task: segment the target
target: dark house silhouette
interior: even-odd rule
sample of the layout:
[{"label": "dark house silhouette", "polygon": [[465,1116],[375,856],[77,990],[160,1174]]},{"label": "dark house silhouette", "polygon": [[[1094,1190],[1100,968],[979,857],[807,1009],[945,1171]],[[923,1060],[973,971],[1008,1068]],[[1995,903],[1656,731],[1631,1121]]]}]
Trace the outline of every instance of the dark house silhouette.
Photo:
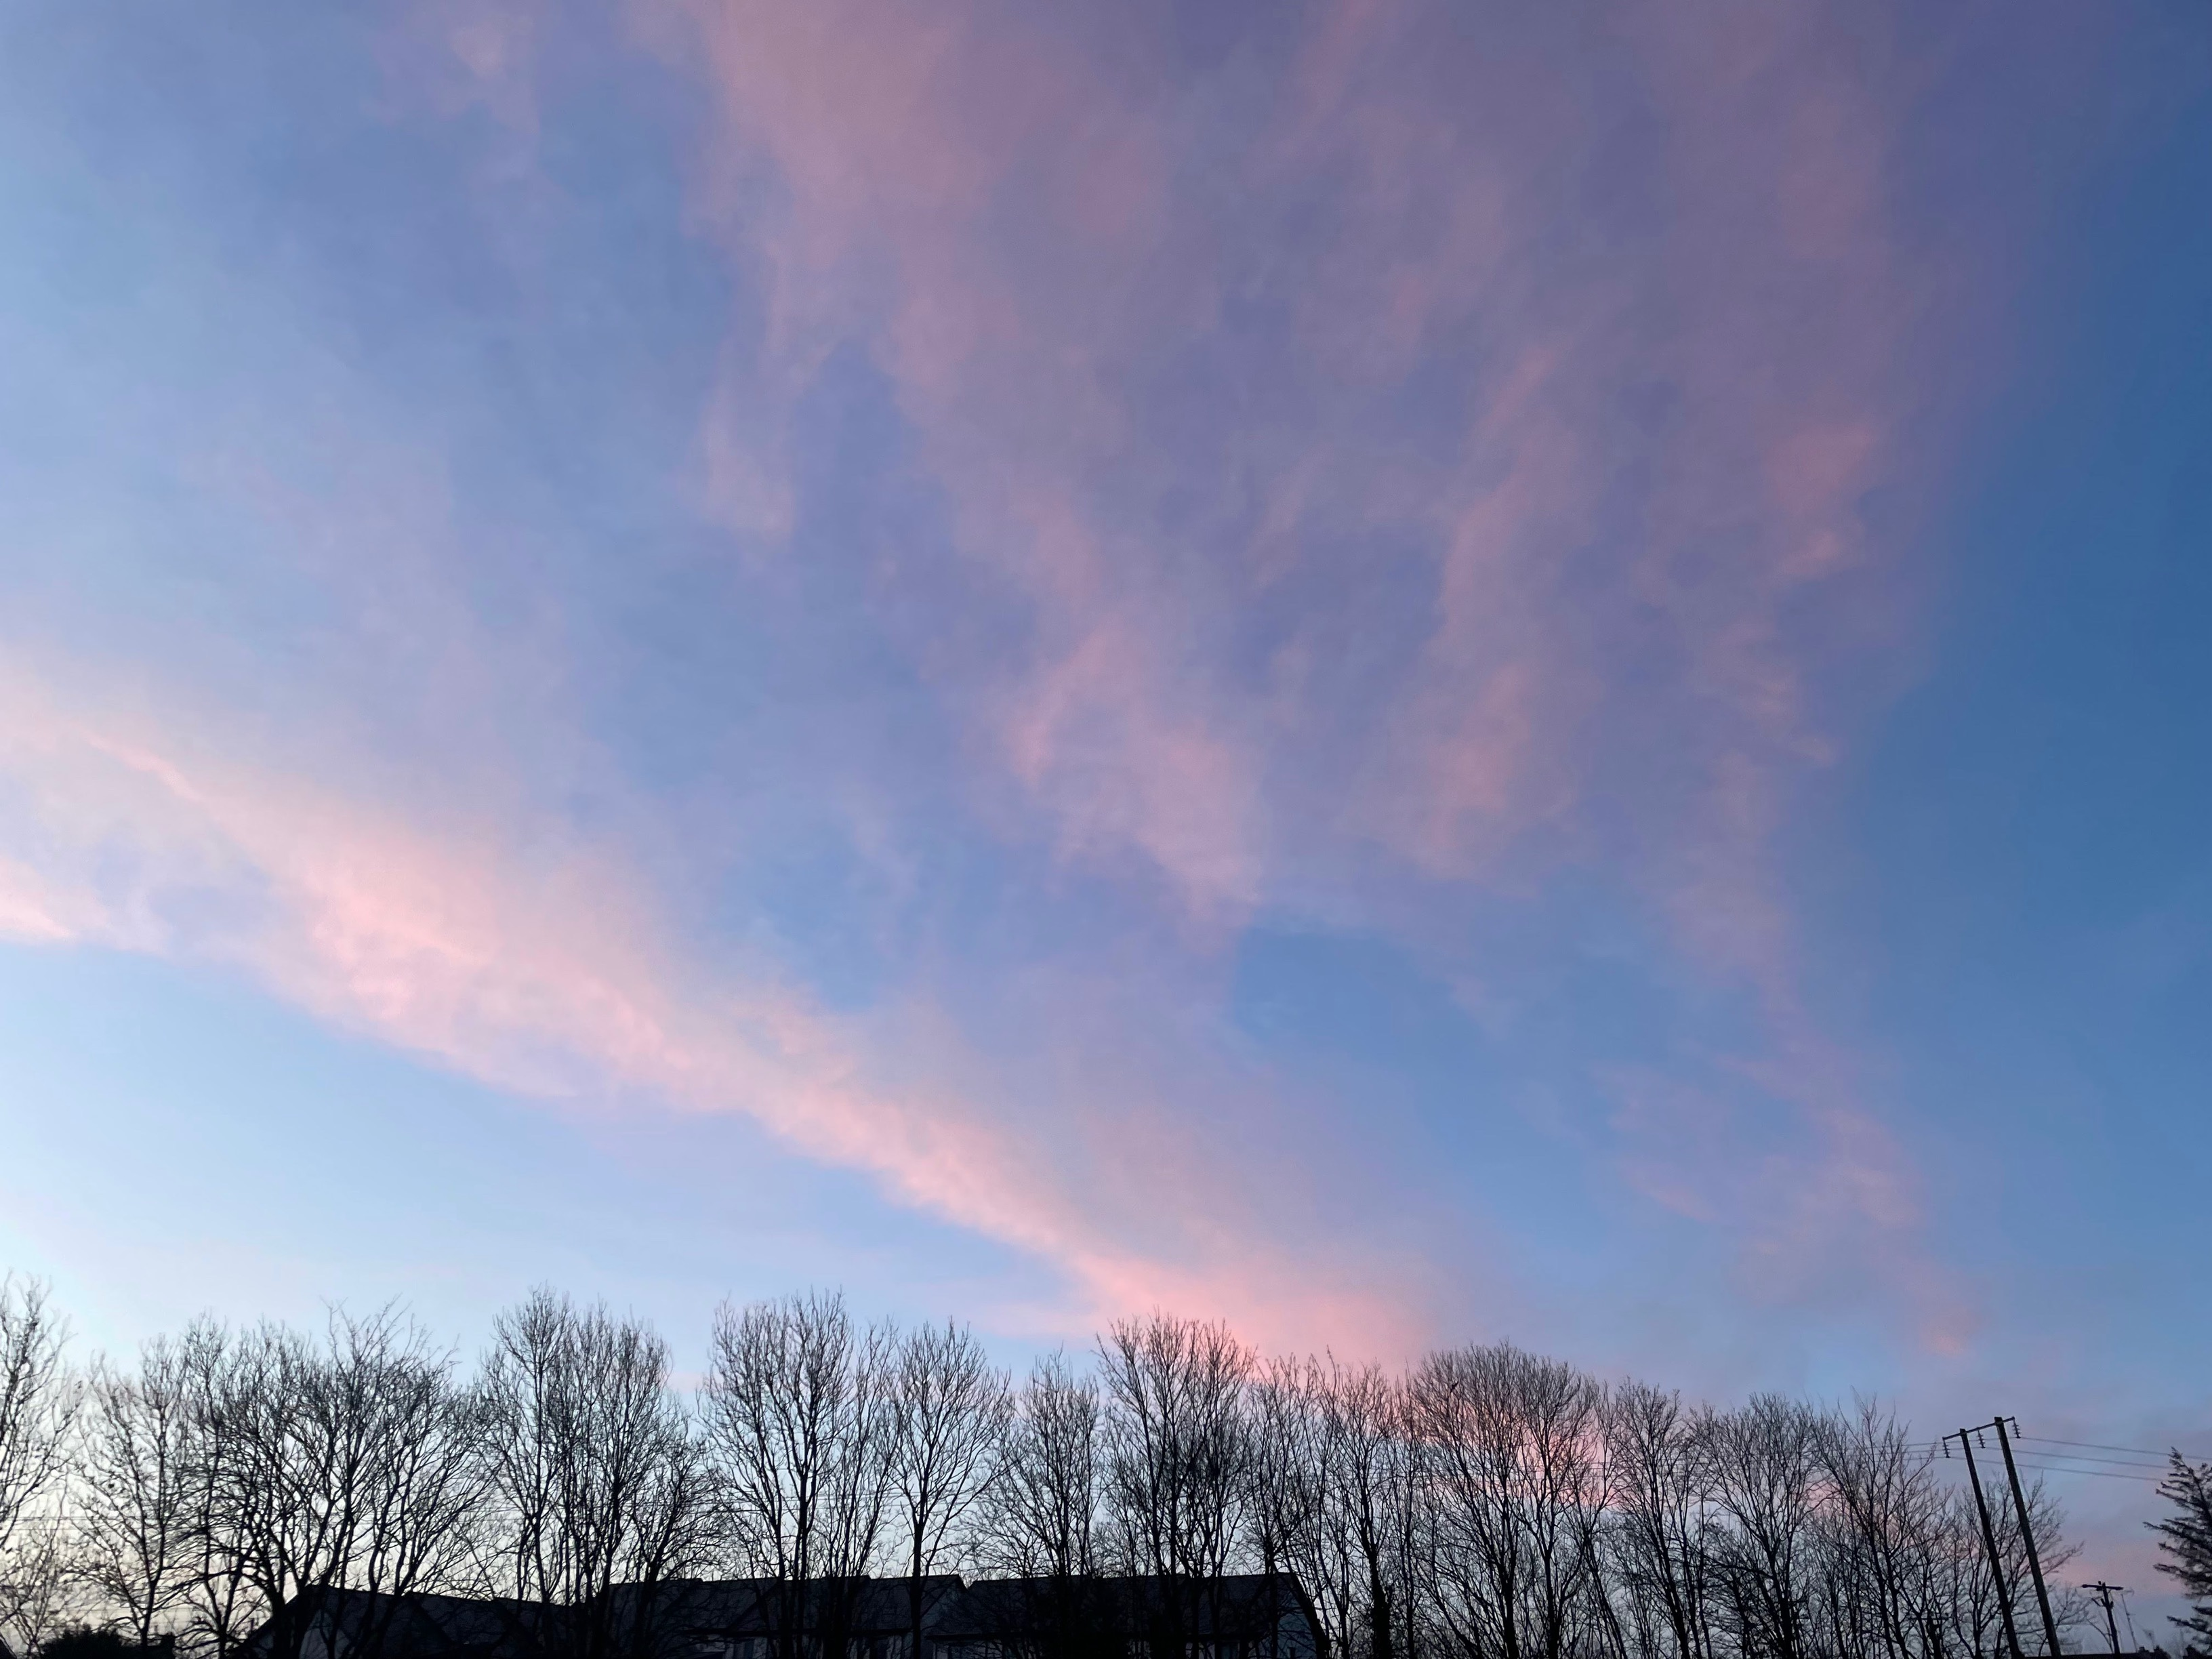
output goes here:
[{"label": "dark house silhouette", "polygon": [[[561,1608],[504,1599],[333,1591],[287,1608],[241,1644],[240,1659],[1328,1659],[1309,1598],[1295,1577],[1281,1574],[1199,1577],[1017,1578],[966,1582],[956,1577],[817,1580],[799,1587],[777,1579],[691,1580],[620,1585],[588,1604]],[[917,1614],[922,1652],[911,1653]]]},{"label": "dark house silhouette", "polygon": [[1314,1609],[1294,1576],[1253,1574],[1207,1578],[1139,1577],[1060,1579],[1024,1578],[979,1581],[949,1607],[936,1632],[938,1651],[922,1659],[1327,1659]]},{"label": "dark house silhouette", "polygon": [[296,1599],[260,1626],[235,1650],[240,1659],[270,1659],[295,1650],[301,1659],[528,1659],[553,1650],[547,1639],[549,1613],[557,1621],[563,1611],[515,1600],[423,1594],[398,1595],[335,1589]]}]

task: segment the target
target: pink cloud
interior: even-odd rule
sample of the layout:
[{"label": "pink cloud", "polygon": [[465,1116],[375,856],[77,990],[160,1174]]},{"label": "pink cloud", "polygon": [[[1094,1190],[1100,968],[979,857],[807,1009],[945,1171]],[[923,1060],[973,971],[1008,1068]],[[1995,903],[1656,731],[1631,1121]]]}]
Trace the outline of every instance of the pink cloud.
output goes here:
[{"label": "pink cloud", "polygon": [[[1037,607],[1030,666],[992,701],[988,734],[1004,764],[1059,817],[1070,854],[1091,856],[1131,847],[1157,863],[1198,906],[1249,902],[1261,854],[1249,749],[1210,693],[1200,647],[1180,624],[1180,595],[1156,576],[1158,551],[1095,521],[1068,487],[1131,441],[1130,416],[1108,383],[1124,329],[1147,325],[1117,300],[1161,234],[1168,156],[1155,126],[1079,56],[1042,33],[959,8],[912,9],[856,0],[837,6],[649,7],[689,19],[712,64],[736,138],[771,160],[781,185],[762,252],[774,278],[772,339],[787,374],[802,374],[830,336],[878,322],[902,403],[922,426],[933,462],[951,483],[963,546]],[[748,480],[775,470],[775,438],[732,459],[726,428],[709,432],[709,467]],[[732,237],[750,234],[756,219],[726,157],[716,160],[715,200]],[[1000,258],[1023,239],[1007,226],[1037,216],[1049,264],[1022,278]]]},{"label": "pink cloud", "polygon": [[[1334,8],[1285,75],[1291,94],[1245,146],[1207,159],[1261,196],[1341,173],[1337,234],[1324,246],[1289,251],[1290,352],[1340,386],[1395,382],[1451,330],[1508,354],[1510,368],[1487,376],[1455,454],[1373,463],[1356,431],[1310,430],[1315,409],[1250,411],[1255,434],[1281,436],[1299,499],[1370,532],[1419,534],[1437,545],[1437,627],[1396,713],[1390,814],[1355,823],[1429,866],[1471,817],[1524,828],[1571,794],[1592,686],[1605,673],[1571,626],[1587,595],[1562,557],[1588,535],[1620,438],[1594,425],[1626,375],[1672,375],[1690,396],[1680,434],[1661,447],[1650,553],[1634,579],[1674,617],[1716,693],[1775,729],[1797,724],[1796,671],[1771,636],[1784,590],[1847,559],[1852,495],[1874,477],[1899,388],[1881,378],[1905,314],[1884,251],[1878,188],[1881,116],[1813,26],[1750,27],[1711,62],[1700,28],[1648,33],[1636,55],[1664,110],[1675,216],[1654,269],[1560,275],[1538,252],[1561,207],[1531,179],[1585,162],[1590,112],[1540,41],[1496,39],[1477,71],[1496,95],[1434,101],[1408,58],[1430,48],[1419,6]],[[1217,330],[1227,270],[1219,237],[1176,197],[1178,163],[1207,137],[1162,65],[1109,70],[1071,41],[980,4],[912,11],[852,0],[838,6],[666,6],[649,13],[705,49],[731,129],[715,176],[745,175],[749,155],[772,169],[774,206],[719,189],[714,207],[741,258],[767,259],[788,372],[800,373],[832,337],[874,338],[958,518],[960,544],[1036,605],[1029,665],[995,700],[1003,761],[1063,821],[1071,849],[1132,846],[1169,869],[1188,893],[1251,899],[1276,856],[1255,798],[1274,754],[1322,710],[1274,710],[1211,662],[1193,620],[1251,599],[1252,587],[1192,580],[1190,549],[1115,520],[1095,480],[1137,495],[1184,485],[1182,459],[1148,445],[1127,372],[1151,350]],[[1744,544],[1723,569],[1686,588],[1683,557],[1722,534]],[[1278,578],[1299,525],[1271,514],[1256,583]],[[1846,301],[1809,339],[1789,313],[1800,290]],[[1626,319],[1637,288],[1663,292],[1676,314],[1659,331]],[[1741,489],[1744,467],[1771,480],[1774,516]],[[714,465],[753,479],[775,460],[729,461],[717,440]],[[1517,758],[1540,750],[1569,763],[1531,772]]]},{"label": "pink cloud", "polygon": [[0,937],[35,944],[62,943],[76,937],[80,929],[56,915],[58,896],[48,892],[36,873],[15,860],[0,860]]},{"label": "pink cloud", "polygon": [[[1222,1312],[1261,1339],[1397,1352],[1412,1346],[1419,1316],[1376,1283],[1280,1252],[1231,1182],[1212,1182],[1218,1228],[1162,1228],[1135,1213],[1099,1208],[1043,1152],[962,1091],[922,1048],[883,1049],[888,1033],[826,1014],[763,962],[748,979],[711,979],[682,959],[623,866],[586,846],[517,854],[515,837],[477,819],[417,815],[225,752],[209,738],[230,725],[70,695],[20,665],[0,674],[0,777],[10,856],[0,865],[0,933],[23,942],[93,944],[236,968],[337,1028],[363,1032],[510,1091],[587,1103],[610,1091],[644,1091],[680,1110],[745,1113],[805,1155],[872,1174],[894,1200],[1036,1255],[1067,1275],[1073,1301],[1054,1314],[1065,1330],[1112,1314],[1168,1304]],[[1197,1182],[1206,1147],[1136,1146],[1133,1156],[1172,1158]],[[1146,1249],[1130,1236],[1151,1231],[1164,1248]],[[887,1062],[908,1080],[885,1087]]]},{"label": "pink cloud", "polygon": [[[1842,1231],[1911,1232],[1910,1176],[1875,1115],[1826,1076],[1798,988],[1800,945],[1773,847],[1803,775],[1831,757],[1857,710],[1823,688],[1883,633],[1804,625],[1807,584],[1850,582],[1838,614],[1878,617],[1901,602],[1856,504],[1895,468],[1896,433],[1917,398],[1903,344],[1924,302],[1885,220],[1889,127],[1863,27],[1817,9],[1623,15],[1590,33],[1495,15],[1455,35],[1431,7],[1382,0],[1323,8],[1282,57],[1209,81],[1141,38],[1109,58],[1038,15],[987,5],[655,3],[641,9],[671,52],[703,56],[726,125],[708,165],[707,210],[738,260],[772,272],[771,374],[720,404],[789,392],[836,338],[867,340],[947,497],[961,553],[1030,606],[1025,648],[973,700],[990,766],[1028,793],[1069,858],[1149,862],[1194,913],[1248,912],[1328,872],[1342,888],[1376,848],[1414,879],[1523,884],[1610,838],[1692,963],[1755,994],[1774,1087],[1827,1149],[1806,1224],[1761,1221],[1760,1249],[1832,1253]],[[1324,674],[1329,608],[1312,607],[1253,673],[1231,668],[1222,645],[1268,594],[1302,577],[1356,595],[1389,545],[1419,546],[1435,583],[1425,627],[1372,704],[1348,708]],[[1204,402],[1230,429],[1198,459],[1152,432],[1176,408],[1144,388],[1182,354],[1280,394]],[[713,465],[750,481],[776,473],[781,440],[758,416],[744,460],[710,430]],[[1607,770],[1658,738],[1674,758],[1669,779],[1623,793]],[[1456,397],[1415,428],[1397,410],[1443,363]],[[1249,356],[1224,356],[1232,304],[1273,307]],[[1649,105],[1631,151],[1611,128],[1627,88]],[[1642,478],[1632,510],[1613,499],[1625,473]]]}]

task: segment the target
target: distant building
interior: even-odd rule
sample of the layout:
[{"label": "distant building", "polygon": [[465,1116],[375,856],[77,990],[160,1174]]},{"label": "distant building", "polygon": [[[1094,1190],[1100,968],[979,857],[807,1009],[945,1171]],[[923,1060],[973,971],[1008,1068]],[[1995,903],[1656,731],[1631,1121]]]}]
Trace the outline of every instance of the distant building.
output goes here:
[{"label": "distant building", "polygon": [[[506,1599],[335,1591],[270,1621],[242,1644],[243,1659],[276,1659],[297,1642],[297,1659],[1328,1659],[1309,1597],[1292,1575],[1236,1575],[1211,1579],[1142,1577],[965,1580],[954,1577],[817,1580],[801,1588],[776,1579],[676,1580],[620,1587],[587,1607],[554,1608]],[[913,1654],[915,1623],[920,1622],[922,1651]]]},{"label": "distant building", "polygon": [[1295,1576],[1253,1574],[1201,1579],[1139,1577],[1073,1579],[1008,1579],[978,1581],[949,1603],[934,1632],[937,1650],[922,1659],[1327,1659],[1311,1602]]},{"label": "distant building", "polygon": [[546,1611],[536,1604],[507,1599],[420,1594],[398,1596],[374,1592],[341,1589],[320,1593],[312,1607],[297,1600],[280,1617],[273,1617],[239,1645],[240,1659],[265,1659],[280,1650],[280,1626],[289,1619],[295,1628],[283,1634],[297,1638],[299,1659],[529,1659],[550,1645],[542,1641]]}]

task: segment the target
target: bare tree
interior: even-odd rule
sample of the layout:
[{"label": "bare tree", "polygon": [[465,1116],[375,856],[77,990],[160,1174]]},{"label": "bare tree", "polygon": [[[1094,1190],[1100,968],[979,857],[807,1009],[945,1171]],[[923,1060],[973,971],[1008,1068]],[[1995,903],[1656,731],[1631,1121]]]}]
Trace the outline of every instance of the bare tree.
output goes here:
[{"label": "bare tree", "polygon": [[1356,1369],[1310,1358],[1270,1363],[1250,1389],[1252,1422],[1253,1540],[1265,1574],[1288,1573],[1308,1592],[1322,1641],[1332,1654],[1389,1659],[1405,1647],[1409,1552],[1416,1515],[1401,1394],[1376,1366]]},{"label": "bare tree", "polygon": [[[2036,1553],[2046,1579],[2055,1578],[2081,1553],[2081,1544],[2066,1537],[2063,1510],[2039,1475],[2027,1483],[2024,1494]],[[2017,1510],[2003,1504],[2011,1517],[1998,1528],[2000,1553],[2006,1562],[2005,1579],[2015,1594],[2015,1626],[2025,1631],[2038,1620],[2030,1575],[2027,1536],[2020,1524]],[[2090,1623],[2088,1599],[2076,1588],[2059,1589],[2052,1598],[2054,1619],[2063,1642],[2066,1632]]]},{"label": "bare tree", "polygon": [[1158,1607],[1144,1610],[1154,1627],[1146,1637],[1154,1651],[1182,1652],[1200,1609],[1193,1598],[1218,1595],[1218,1582],[1243,1545],[1249,1517],[1251,1438],[1244,1398],[1257,1360],[1225,1326],[1158,1315],[1115,1323],[1100,1342],[1108,1506],[1113,1546],[1125,1571],[1156,1576],[1162,1583]]},{"label": "bare tree", "polygon": [[364,1319],[334,1311],[320,1344],[284,1327],[264,1324],[216,1347],[196,1404],[197,1477],[204,1482],[207,1554],[220,1573],[241,1580],[266,1612],[270,1659],[295,1659],[313,1633],[335,1616],[341,1592],[367,1590],[383,1597],[358,1603],[346,1632],[355,1650],[374,1654],[403,1598],[458,1584],[467,1557],[477,1492],[469,1407],[452,1385],[453,1360],[415,1326],[390,1310]]},{"label": "bare tree", "polygon": [[965,1541],[963,1534],[993,1476],[1008,1425],[1012,1403],[1008,1379],[991,1364],[972,1332],[949,1323],[917,1328],[897,1345],[890,1379],[891,1483],[908,1583],[909,1656],[922,1655],[926,1580],[945,1559],[950,1547]]},{"label": "bare tree", "polygon": [[1249,1426],[1247,1463],[1251,1540],[1264,1574],[1271,1576],[1287,1571],[1302,1571],[1310,1583],[1324,1552],[1325,1497],[1333,1480],[1334,1445],[1325,1429],[1326,1378],[1317,1361],[1310,1359],[1278,1358],[1261,1366],[1248,1389]]},{"label": "bare tree", "polygon": [[183,1351],[161,1338],[145,1346],[134,1375],[101,1364],[94,1370],[83,1424],[79,1486],[73,1514],[82,1545],[81,1571],[129,1638],[144,1647],[173,1628],[185,1613],[192,1589],[194,1499],[191,1471],[191,1376]]},{"label": "bare tree", "polygon": [[1829,1603],[1839,1611],[1831,1644],[1893,1659],[1937,1659],[1946,1647],[1946,1621],[1936,1615],[1936,1590],[1946,1510],[1930,1449],[1873,1401],[1861,1400],[1849,1416],[1830,1416],[1822,1423],[1818,1452],[1832,1517]]},{"label": "bare tree", "polygon": [[565,1297],[543,1288],[499,1318],[475,1400],[483,1482],[492,1502],[489,1579],[500,1591],[539,1611],[533,1626],[542,1644],[589,1659],[635,1649],[648,1640],[659,1609],[661,1587],[702,1561],[710,1540],[708,1471],[682,1404],[670,1389],[668,1346],[648,1326],[613,1317],[604,1306],[580,1310]]},{"label": "bare tree", "polygon": [[184,1536],[185,1623],[181,1635],[187,1646],[214,1659],[225,1659],[266,1615],[218,1498],[231,1489],[231,1464],[245,1454],[223,1435],[216,1402],[227,1388],[234,1342],[230,1333],[210,1320],[200,1319],[190,1325],[175,1345],[175,1369],[184,1404],[182,1498]]},{"label": "bare tree", "polygon": [[[1870,1402],[1831,1412],[1767,1395],[1721,1414],[1633,1382],[1607,1391],[1571,1366],[1498,1346],[1433,1354],[1406,1376],[1312,1359],[1261,1362],[1224,1327],[1160,1315],[1111,1327],[1087,1376],[1058,1353],[1039,1360],[1018,1397],[965,1329],[859,1328],[835,1295],[721,1308],[696,1421],[670,1390],[668,1348],[650,1329],[542,1290],[502,1318],[476,1386],[458,1387],[452,1357],[398,1314],[332,1318],[313,1336],[270,1323],[234,1334],[204,1321],[79,1387],[42,1289],[0,1282],[0,1630],[34,1651],[89,1590],[107,1627],[143,1644],[173,1632],[206,1659],[298,1659],[335,1644],[374,1659],[414,1597],[441,1588],[503,1593],[519,1645],[554,1659],[647,1659],[659,1651],[672,1583],[717,1556],[769,1577],[776,1659],[847,1659],[864,1574],[894,1571],[908,1583],[907,1643],[921,1649],[933,1577],[967,1563],[1016,1578],[982,1614],[1009,1659],[1119,1659],[1132,1642],[1167,1655],[1267,1637],[1222,1583],[1240,1569],[1308,1588],[1322,1652],[1346,1659],[1960,1659],[1991,1651],[2010,1595],[2025,1594],[2027,1533],[2008,1504],[1996,1505],[1993,1573],[1974,1510],[1901,1423]],[[2209,1472],[2177,1464],[2162,1534],[2177,1561],[2202,1540]],[[2039,1486],[2027,1496],[2046,1576],[2069,1559],[2056,1507]]]},{"label": "bare tree", "polygon": [[1926,1578],[1926,1604],[1922,1610],[1924,1650],[1931,1656],[1978,1655],[1997,1651],[1996,1588],[1989,1575],[1983,1542],[1968,1493],[1954,1487],[1945,1492],[1927,1558],[1920,1564]]},{"label": "bare tree", "polygon": [[372,1425],[368,1449],[360,1468],[356,1547],[347,1580],[349,1587],[394,1598],[461,1588],[472,1582],[486,1521],[486,1471],[479,1453],[484,1414],[479,1397],[456,1386],[453,1355],[434,1350],[419,1331],[380,1320],[362,1326],[341,1321],[345,1342],[335,1351],[343,1407]]},{"label": "bare tree", "polygon": [[1095,1603],[1096,1537],[1100,1498],[1099,1396],[1094,1381],[1074,1373],[1063,1353],[1056,1351],[1036,1359],[1016,1403],[993,1479],[986,1491],[976,1551],[981,1565],[1016,1580],[1019,1587],[1011,1603],[994,1610],[1002,1627],[991,1632],[1007,1651],[1032,1659],[1068,1659],[1109,1622]]},{"label": "bare tree", "polygon": [[20,1531],[9,1587],[9,1631],[26,1653],[33,1653],[81,1625],[80,1581],[65,1516],[58,1513],[42,1513],[30,1519]]},{"label": "bare tree", "polygon": [[1760,1395],[1738,1411],[1709,1419],[1704,1436],[1714,1503],[1727,1525],[1716,1559],[1739,1647],[1742,1651],[1773,1654],[1777,1659],[1803,1659],[1814,1592],[1821,1419],[1813,1408],[1774,1395]]},{"label": "bare tree", "polygon": [[1710,1525],[1701,1432],[1697,1419],[1674,1393],[1630,1382],[1614,1389],[1605,1401],[1604,1430],[1613,1522],[1607,1538],[1614,1560],[1615,1590],[1626,1606],[1638,1651],[1656,1659],[1708,1659],[1711,1650],[1707,1623],[1710,1572]]},{"label": "bare tree", "polygon": [[58,1615],[69,1566],[59,1508],[70,1472],[69,1449],[83,1389],[65,1364],[66,1326],[51,1307],[49,1292],[43,1282],[0,1276],[0,1634],[26,1651],[37,1644]]},{"label": "bare tree", "polygon": [[1595,1564],[1589,1545],[1603,1497],[1597,1384],[1566,1364],[1534,1357],[1508,1345],[1433,1355],[1419,1368],[1411,1386],[1410,1402],[1427,1478],[1433,1485],[1435,1547],[1431,1593],[1443,1626],[1463,1650],[1516,1659],[1559,1659],[1577,1638],[1593,1606]]},{"label": "bare tree", "polygon": [[858,1579],[877,1562],[893,1469],[896,1426],[887,1374],[896,1339],[887,1327],[857,1330],[840,1296],[814,1294],[718,1310],[702,1408],[707,1441],[724,1493],[730,1541],[743,1556],[776,1583],[777,1659],[801,1659],[811,1644],[841,1656]]},{"label": "bare tree", "polygon": [[1316,1581],[1341,1583],[1337,1598],[1343,1610],[1334,1636],[1338,1650],[1365,1659],[1395,1659],[1413,1652],[1413,1573],[1420,1507],[1403,1389],[1371,1364],[1359,1369],[1333,1365],[1326,1382],[1322,1426],[1328,1460],[1323,1500],[1330,1567],[1316,1573]]},{"label": "bare tree", "polygon": [[1074,1375],[1063,1353],[1056,1352],[1037,1359],[1018,1401],[998,1470],[988,1492],[988,1511],[981,1543],[983,1559],[992,1569],[1018,1577],[1065,1580],[1090,1577],[1097,1570],[1094,1538],[1099,1499],[1099,1402],[1095,1382]]}]

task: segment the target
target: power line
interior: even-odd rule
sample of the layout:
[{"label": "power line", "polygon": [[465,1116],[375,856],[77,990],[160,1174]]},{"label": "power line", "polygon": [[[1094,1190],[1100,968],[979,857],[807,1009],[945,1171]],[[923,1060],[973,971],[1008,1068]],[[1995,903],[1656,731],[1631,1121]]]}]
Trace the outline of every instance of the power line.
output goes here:
[{"label": "power line", "polygon": [[[2054,1474],[2123,1480],[2153,1485],[2160,1484],[2164,1478],[2162,1474],[2128,1473],[2122,1469],[2085,1468],[2050,1460],[2066,1456],[2063,1454],[2033,1452],[2023,1454],[2021,1467],[2039,1474]],[[1934,1443],[1927,1450],[1941,1449],[1941,1443]],[[2039,1461],[2026,1461],[2029,1456]],[[2143,1468],[2149,1466],[2131,1466]]]},{"label": "power line", "polygon": [[2049,1454],[2031,1451],[2019,1454],[2035,1460],[2039,1467],[2052,1471],[2070,1474],[2094,1474],[2116,1478],[2144,1480],[2156,1481],[2164,1478],[2160,1472],[2136,1466],[2097,1467],[2058,1462]]},{"label": "power line", "polygon": [[2020,1467],[2039,1474],[2055,1474],[2120,1480],[2142,1484],[2158,1485],[2159,1481],[2151,1476],[2130,1474],[2105,1470],[2069,1468],[2064,1466],[2022,1462]]},{"label": "power line", "polygon": [[[2159,1460],[2162,1465],[2171,1454],[2171,1449],[2165,1450],[2104,1444],[2100,1443],[2079,1443],[2045,1437],[2021,1437],[2022,1441],[2033,1441],[2046,1444],[2080,1447],[2089,1449],[2129,1453]],[[2191,1454],[2182,1453],[2185,1461],[2192,1462],[2212,1462],[2212,1459],[2202,1458]]]},{"label": "power line", "polygon": [[2162,1468],[2166,1466],[2164,1458],[2110,1458],[2100,1451],[2054,1451],[2047,1447],[2021,1447],[2021,1451],[2027,1451],[2039,1458],[2063,1458],[2068,1462],[2110,1462],[2124,1468]]},{"label": "power line", "polygon": [[[2045,1449],[2049,1447],[2095,1445],[2099,1443],[2075,1443],[2040,1437],[2014,1436],[2021,1468],[2040,1474],[2055,1474],[2130,1480],[2155,1486],[2163,1483],[2169,1467],[2160,1454],[2142,1453],[2156,1461],[2147,1462],[2090,1455],[2084,1452]],[[1911,1449],[1932,1455],[1942,1451],[1945,1442],[1957,1437],[1954,1434],[1936,1441],[1912,1443]],[[2100,1450],[2127,1451],[2139,1449],[2099,1446]],[[2206,1462],[2183,1454],[2186,1462]],[[1984,1438],[1984,1449],[1990,1449]]]},{"label": "power line", "polygon": [[2163,1463],[2136,1459],[2117,1458],[2088,1454],[2045,1450],[2039,1447],[2023,1447],[2023,1454],[2054,1460],[2143,1470],[2162,1470],[2166,1467]]}]

